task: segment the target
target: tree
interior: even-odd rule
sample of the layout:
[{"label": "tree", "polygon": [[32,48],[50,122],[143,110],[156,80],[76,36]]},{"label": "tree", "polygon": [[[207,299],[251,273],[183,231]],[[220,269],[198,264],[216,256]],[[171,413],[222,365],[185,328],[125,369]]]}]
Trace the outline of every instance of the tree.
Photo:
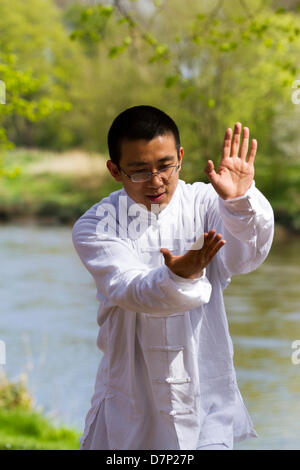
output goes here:
[{"label": "tree", "polygon": [[156,0],[141,3],[133,1],[114,0],[108,4],[102,1],[81,10],[81,25],[71,35],[83,41],[104,42],[111,31],[109,24],[118,24],[122,32],[120,43],[114,43],[111,35],[107,53],[113,60],[119,60],[126,54],[134,59],[136,69],[145,68],[152,76],[151,67],[160,65],[160,82],[164,81],[167,109],[177,118],[188,144],[190,167],[189,176],[199,180],[202,165],[209,158],[219,158],[220,146],[225,129],[234,123],[237,118],[245,125],[249,126],[259,143],[259,152],[263,154],[265,163],[269,163],[273,176],[277,175],[282,161],[282,148],[274,137],[278,131],[278,115],[284,113],[287,120],[285,128],[296,112],[291,100],[291,87],[294,80],[299,76],[300,16],[299,2],[291,2],[289,10],[284,9],[279,2],[256,0],[224,0],[196,2],[185,3],[179,0]]},{"label": "tree", "polygon": [[[42,139],[43,133],[47,132],[51,115],[57,119],[60,114],[71,109],[70,98],[70,85],[77,75],[77,66],[73,72],[74,64],[78,64],[79,48],[74,46],[69,40],[67,32],[62,24],[60,10],[54,6],[50,0],[29,0],[25,2],[21,0],[14,0],[13,9],[10,0],[2,0],[0,8],[0,40],[1,62],[0,77],[6,84],[7,99],[6,104],[1,107],[1,116],[2,136],[7,135],[8,139],[18,145],[34,145],[38,139]],[[59,127],[56,132],[59,136]],[[41,127],[37,124],[41,122]]]}]

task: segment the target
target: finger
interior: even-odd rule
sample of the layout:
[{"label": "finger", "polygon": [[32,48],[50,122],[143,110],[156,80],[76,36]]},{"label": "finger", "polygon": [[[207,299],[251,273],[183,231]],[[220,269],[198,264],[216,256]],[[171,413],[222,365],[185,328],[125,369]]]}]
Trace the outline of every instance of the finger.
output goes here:
[{"label": "finger", "polygon": [[208,249],[210,249],[215,245],[222,239],[222,235],[220,234],[216,234],[214,233],[213,237],[211,237],[208,241],[207,245]]},{"label": "finger", "polygon": [[223,238],[221,234],[216,234],[214,238],[213,239],[210,244],[210,248],[212,248],[214,246]]},{"label": "finger", "polygon": [[249,137],[249,128],[245,127],[243,129],[243,137],[241,145],[240,154],[240,158],[245,161],[246,161],[247,153],[248,153]]},{"label": "finger", "polygon": [[160,248],[160,251],[163,255],[165,262],[166,265],[169,266],[172,258],[172,255],[168,249],[166,249],[162,248],[161,250]]},{"label": "finger", "polygon": [[256,139],[252,139],[251,147],[250,150],[248,158],[248,163],[253,164],[254,162],[257,150],[257,141]]},{"label": "finger", "polygon": [[230,156],[231,141],[232,135],[232,129],[230,128],[228,128],[225,133],[222,150],[222,159],[227,158]]},{"label": "finger", "polygon": [[209,179],[213,179],[216,175],[215,169],[214,168],[214,164],[212,160],[208,160],[207,167],[206,165],[205,172],[209,178]]},{"label": "finger", "polygon": [[212,259],[222,247],[226,244],[226,240],[220,240],[209,253],[208,255],[209,261],[209,263]]},{"label": "finger", "polygon": [[211,256],[211,253],[214,253],[216,248],[222,240],[222,235],[219,234],[215,236],[215,237],[207,248],[205,255],[209,257]]},{"label": "finger", "polygon": [[208,247],[215,235],[216,231],[215,229],[211,229],[204,238],[204,242],[203,247]]},{"label": "finger", "polygon": [[237,156],[239,147],[241,131],[241,123],[238,122],[235,124],[233,137],[232,141],[231,150],[230,156]]},{"label": "finger", "polygon": [[222,238],[222,235],[220,234],[215,235],[215,231],[216,232],[214,229],[210,231],[205,240],[205,244],[203,244],[202,249],[198,250],[198,254],[202,257],[203,255],[205,256],[209,256],[209,254],[211,251]]}]

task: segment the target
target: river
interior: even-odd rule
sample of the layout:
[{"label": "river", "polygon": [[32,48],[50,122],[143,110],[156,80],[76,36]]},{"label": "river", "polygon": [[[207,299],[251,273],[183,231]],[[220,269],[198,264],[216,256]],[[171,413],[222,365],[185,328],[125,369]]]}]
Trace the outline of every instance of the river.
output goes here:
[{"label": "river", "polygon": [[[71,237],[71,227],[21,224],[4,224],[0,226],[0,258],[2,275],[0,285],[1,306],[0,339],[6,344],[6,363],[3,368],[10,380],[17,379],[22,372],[28,376],[28,387],[35,399],[35,405],[58,424],[63,423],[82,431],[86,413],[89,408],[96,373],[101,354],[96,345],[98,329],[96,318],[98,304],[93,280],[81,263],[73,247]],[[236,449],[300,449],[300,366],[291,356],[297,352],[291,345],[297,339],[300,347],[300,239],[274,244],[266,261],[253,273],[234,277],[224,293],[229,325],[235,352],[234,359],[240,389],[258,435],[259,439],[249,439],[235,445]]]}]

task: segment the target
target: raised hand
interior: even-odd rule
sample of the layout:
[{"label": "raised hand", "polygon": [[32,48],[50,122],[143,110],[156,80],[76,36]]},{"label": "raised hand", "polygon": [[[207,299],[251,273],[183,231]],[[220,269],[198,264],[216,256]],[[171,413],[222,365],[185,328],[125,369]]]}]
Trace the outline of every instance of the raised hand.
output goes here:
[{"label": "raised hand", "polygon": [[212,229],[208,233],[204,233],[204,241],[201,249],[192,249],[180,256],[173,256],[169,250],[163,248],[160,250],[164,257],[165,263],[170,270],[179,276],[190,279],[193,279],[198,276],[201,272],[209,263],[220,249],[227,241],[222,240],[222,234],[216,234],[216,230]]},{"label": "raised hand", "polygon": [[234,133],[232,139],[232,129],[228,128],[225,133],[222,151],[222,155],[217,173],[215,170],[213,161],[209,160],[207,165],[205,171],[209,178],[211,183],[218,194],[225,200],[243,196],[250,187],[254,177],[254,162],[257,149],[257,141],[252,139],[248,160],[246,160],[248,151],[249,141],[249,129],[244,126],[243,135],[240,151],[239,150],[240,139],[242,126],[238,121],[234,128]]}]

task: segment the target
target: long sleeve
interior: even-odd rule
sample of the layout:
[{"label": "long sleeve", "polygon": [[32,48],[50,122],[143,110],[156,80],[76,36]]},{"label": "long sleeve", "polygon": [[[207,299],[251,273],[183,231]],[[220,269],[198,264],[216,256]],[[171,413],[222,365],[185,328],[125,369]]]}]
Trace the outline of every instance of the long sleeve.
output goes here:
[{"label": "long sleeve", "polygon": [[111,304],[134,312],[167,315],[190,310],[208,302],[210,298],[212,288],[203,270],[202,276],[192,280],[184,279],[172,273],[166,265],[151,269],[145,264],[141,262],[129,243],[119,238],[96,233],[97,217],[92,214],[84,214],[73,226],[72,234],[73,244],[82,262],[94,278],[98,292],[96,297],[108,299]]},{"label": "long sleeve", "polygon": [[208,212],[207,229],[215,228],[217,232],[221,233],[226,241],[226,245],[221,249],[217,255],[217,262],[223,279],[227,279],[236,274],[247,273],[256,269],[265,259],[270,249],[272,243],[274,231],[274,215],[271,205],[261,192],[256,188],[254,181],[251,186],[244,196],[229,200],[224,200],[216,194],[212,186],[210,187],[214,193],[213,199],[213,203]]}]

